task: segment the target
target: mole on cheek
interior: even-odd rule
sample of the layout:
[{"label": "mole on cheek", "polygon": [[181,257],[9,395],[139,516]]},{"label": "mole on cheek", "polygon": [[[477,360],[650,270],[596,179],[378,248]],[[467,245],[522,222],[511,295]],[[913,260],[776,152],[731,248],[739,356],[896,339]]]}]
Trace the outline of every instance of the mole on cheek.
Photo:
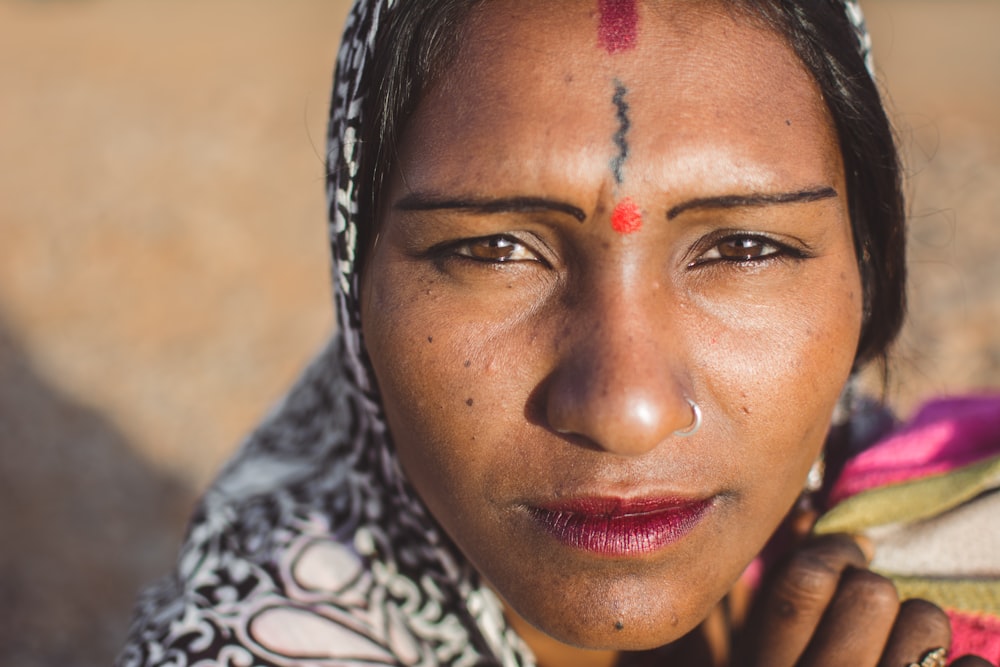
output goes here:
[{"label": "mole on cheek", "polygon": [[608,53],[612,54],[630,49],[635,46],[638,29],[638,15],[635,0],[599,0],[599,18],[598,39],[600,44]]},{"label": "mole on cheek", "polygon": [[630,198],[626,198],[619,203],[615,208],[611,217],[611,223],[614,230],[622,234],[627,234],[639,231],[642,225],[642,217],[640,209]]}]

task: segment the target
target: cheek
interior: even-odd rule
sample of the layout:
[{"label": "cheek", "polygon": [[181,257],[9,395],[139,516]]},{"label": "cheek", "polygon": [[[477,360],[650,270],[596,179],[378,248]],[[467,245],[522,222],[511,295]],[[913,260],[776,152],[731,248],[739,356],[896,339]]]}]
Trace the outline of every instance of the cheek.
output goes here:
[{"label": "cheek", "polygon": [[430,509],[447,527],[456,508],[469,503],[491,470],[507,469],[496,460],[503,452],[488,446],[495,415],[503,413],[516,395],[515,361],[503,346],[504,334],[475,308],[455,309],[434,279],[389,262],[380,277],[366,282],[368,293],[362,316],[364,335],[395,445],[404,470]]},{"label": "cheek", "polygon": [[[861,325],[860,281],[850,254],[822,261],[790,279],[779,289],[769,291],[757,299],[714,311],[696,356],[709,395],[715,397],[739,460],[748,468],[766,468],[771,472],[784,471],[793,492],[823,444],[834,408],[852,368]],[[739,303],[739,299],[725,299],[714,303]]]}]

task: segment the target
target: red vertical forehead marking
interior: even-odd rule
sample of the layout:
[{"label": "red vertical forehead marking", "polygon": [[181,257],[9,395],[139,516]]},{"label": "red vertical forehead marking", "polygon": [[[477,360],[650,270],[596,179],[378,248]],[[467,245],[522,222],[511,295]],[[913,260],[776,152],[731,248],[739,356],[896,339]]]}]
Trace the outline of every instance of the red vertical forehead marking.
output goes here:
[{"label": "red vertical forehead marking", "polygon": [[599,0],[599,43],[611,54],[627,50],[635,46],[638,26],[638,15],[635,0]]},{"label": "red vertical forehead marking", "polygon": [[639,231],[642,225],[642,217],[640,209],[629,197],[617,204],[611,215],[611,223],[614,230],[622,234],[627,234]]}]

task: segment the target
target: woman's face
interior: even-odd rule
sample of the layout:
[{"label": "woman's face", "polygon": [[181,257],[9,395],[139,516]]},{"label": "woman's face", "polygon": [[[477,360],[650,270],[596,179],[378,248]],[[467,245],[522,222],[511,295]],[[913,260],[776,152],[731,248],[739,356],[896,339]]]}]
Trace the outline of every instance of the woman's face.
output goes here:
[{"label": "woman's face", "polygon": [[[861,322],[861,293],[836,138],[817,87],[781,39],[709,2],[651,4],[556,2],[533,3],[496,0],[474,9],[454,63],[421,102],[398,145],[398,163],[383,198],[385,213],[363,282],[363,329],[401,464],[433,515],[509,606],[562,642],[588,647],[647,648],[669,642],[694,628],[732,585],[792,505],[824,440],[834,405],[852,365]],[[695,435],[680,437],[693,418],[688,398],[699,404],[705,420]]]}]

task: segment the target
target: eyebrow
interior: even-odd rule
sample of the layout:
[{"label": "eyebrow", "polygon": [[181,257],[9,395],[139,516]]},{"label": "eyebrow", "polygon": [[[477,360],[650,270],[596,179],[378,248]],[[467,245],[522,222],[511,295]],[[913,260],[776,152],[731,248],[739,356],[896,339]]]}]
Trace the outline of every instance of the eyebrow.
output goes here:
[{"label": "eyebrow", "polygon": [[552,211],[566,214],[571,216],[581,223],[585,221],[587,216],[582,209],[564,202],[541,197],[516,197],[493,199],[447,199],[424,193],[412,193],[397,201],[395,208],[405,211],[454,210],[485,214],[512,213],[525,213],[543,211]]},{"label": "eyebrow", "polygon": [[806,203],[838,197],[837,191],[831,187],[823,186],[793,192],[781,193],[766,193],[743,195],[727,195],[693,199],[679,204],[671,208],[667,213],[667,219],[671,221],[686,211],[698,209],[723,209],[752,207],[798,203]]},{"label": "eyebrow", "polygon": [[[454,210],[483,214],[522,213],[544,211],[552,211],[567,214],[582,223],[588,217],[582,209],[567,203],[542,197],[482,198],[447,199],[430,193],[411,193],[396,202],[395,209],[407,211]],[[672,207],[667,213],[667,220],[672,220],[687,211],[701,209],[725,209],[813,202],[839,196],[833,187],[822,186],[785,193],[765,193],[742,195],[726,195],[692,199]]]}]

